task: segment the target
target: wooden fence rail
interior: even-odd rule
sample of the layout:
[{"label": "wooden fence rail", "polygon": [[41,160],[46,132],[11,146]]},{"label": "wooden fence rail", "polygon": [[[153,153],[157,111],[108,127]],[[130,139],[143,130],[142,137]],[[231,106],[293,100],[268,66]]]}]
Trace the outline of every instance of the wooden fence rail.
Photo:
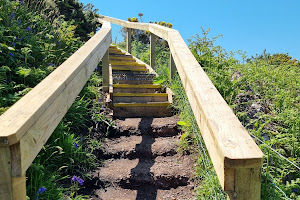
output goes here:
[{"label": "wooden fence rail", "polygon": [[0,117],[0,200],[26,200],[26,179],[25,175],[26,171],[39,152],[68,110],[104,55],[108,55],[107,52],[112,40],[110,23],[105,22],[99,32],[87,42],[76,52],[60,66],[3,114]]},{"label": "wooden fence rail", "polygon": [[[223,190],[227,192],[228,199],[253,200],[260,199],[261,185],[261,167],[263,158],[263,154],[259,148],[242,125],[215,87],[192,54],[177,30],[171,29],[155,24],[130,22],[109,17],[103,16],[98,21],[107,21],[125,27],[129,32],[132,28],[151,32],[151,37],[154,35],[164,39],[168,42],[171,54],[170,58],[171,62],[171,74],[174,74],[175,65],[184,87],[199,127]],[[130,36],[128,32],[127,39],[127,49],[130,50]],[[154,44],[151,44],[152,49]],[[153,58],[150,62],[153,63]]]}]

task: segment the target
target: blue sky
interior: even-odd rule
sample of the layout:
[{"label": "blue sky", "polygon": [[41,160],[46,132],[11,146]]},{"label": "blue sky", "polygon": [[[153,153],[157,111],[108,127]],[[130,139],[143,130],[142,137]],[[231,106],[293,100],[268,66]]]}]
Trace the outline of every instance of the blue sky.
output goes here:
[{"label": "blue sky", "polygon": [[[201,26],[205,29],[210,28],[210,36],[223,35],[223,37],[216,42],[228,51],[234,51],[239,50],[246,51],[248,56],[261,54],[265,48],[268,53],[289,53],[290,56],[295,57],[300,61],[300,0],[226,0],[204,0],[159,0],[161,1],[153,0],[141,1],[133,0],[128,1],[112,0],[80,0],[83,4],[92,3],[98,10],[99,14],[113,17],[125,20],[129,17],[137,17],[139,13],[144,13],[144,22],[155,21],[165,21],[173,24],[173,28],[178,30],[185,40],[196,34],[201,35]],[[112,26],[113,30],[113,40],[118,39],[120,41],[119,26]]]}]

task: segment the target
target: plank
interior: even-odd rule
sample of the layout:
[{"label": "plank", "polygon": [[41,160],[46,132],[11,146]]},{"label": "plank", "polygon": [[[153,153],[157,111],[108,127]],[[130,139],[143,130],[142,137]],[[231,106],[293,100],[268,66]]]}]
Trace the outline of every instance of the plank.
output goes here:
[{"label": "plank", "polygon": [[140,85],[126,84],[114,84],[113,87],[118,88],[161,88],[163,87],[159,84],[144,84]]},{"label": "plank", "polygon": [[137,97],[152,96],[168,96],[168,94],[166,93],[117,93],[113,94],[114,97],[121,96],[132,96]]},{"label": "plank", "polygon": [[13,200],[12,182],[11,173],[11,165],[10,148],[8,147],[0,147],[0,177],[1,175],[0,182],[0,199],[7,200]]},{"label": "plank", "polygon": [[170,106],[170,103],[168,102],[149,102],[145,103],[114,103],[113,106],[116,107],[165,107]]}]

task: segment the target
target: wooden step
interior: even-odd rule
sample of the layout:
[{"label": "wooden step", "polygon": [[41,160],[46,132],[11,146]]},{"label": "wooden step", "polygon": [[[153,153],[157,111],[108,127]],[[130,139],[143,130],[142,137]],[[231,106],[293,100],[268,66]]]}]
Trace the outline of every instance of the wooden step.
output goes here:
[{"label": "wooden step", "polygon": [[118,65],[125,66],[138,66],[147,67],[143,64],[140,64],[136,62],[132,61],[128,61],[130,60],[126,61],[110,61],[111,65],[114,66]]},{"label": "wooden step", "polygon": [[116,117],[164,117],[171,116],[171,108],[168,107],[171,105],[169,102],[148,102],[146,103],[113,103],[113,109],[115,118]]},{"label": "wooden step", "polygon": [[127,84],[114,84],[113,87],[113,92],[116,93],[156,93],[161,92],[162,86],[158,84],[143,84],[139,85]]},{"label": "wooden step", "polygon": [[120,79],[115,79],[114,77],[113,82],[113,83],[118,84],[151,84],[154,82],[151,80],[136,80]]},{"label": "wooden step", "polygon": [[138,103],[157,102],[163,102],[168,101],[168,94],[166,93],[114,93],[113,96],[113,102],[116,103],[134,103],[134,102]]},{"label": "wooden step", "polygon": [[144,66],[135,66],[119,65],[113,65],[112,68],[112,70],[125,71],[137,71],[146,72],[148,71],[146,67]]}]

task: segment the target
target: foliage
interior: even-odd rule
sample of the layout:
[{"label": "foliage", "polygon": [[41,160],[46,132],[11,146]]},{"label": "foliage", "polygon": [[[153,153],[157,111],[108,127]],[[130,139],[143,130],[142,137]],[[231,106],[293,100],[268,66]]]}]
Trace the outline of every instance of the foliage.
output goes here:
[{"label": "foliage", "polygon": [[295,58],[293,58],[286,53],[278,53],[271,55],[271,54],[266,52],[266,50],[264,50],[263,53],[255,57],[249,58],[248,61],[249,63],[252,62],[261,60],[271,65],[287,65],[300,66],[300,62]]},{"label": "foliage", "polygon": [[[18,100],[28,92],[78,49],[83,43],[85,36],[76,37],[81,34],[76,33],[78,25],[71,17],[69,21],[61,17],[56,18],[54,17],[45,16],[46,11],[52,12],[49,7],[43,7],[43,1],[14,1],[0,0],[0,115],[4,112]],[[96,71],[92,76],[78,97],[36,158],[26,173],[27,177],[27,194],[30,199],[86,199],[89,198],[78,194],[77,192],[82,186],[87,178],[87,171],[96,166],[98,161],[94,153],[100,148],[101,142],[100,138],[106,134],[109,129],[113,126],[112,120],[107,118],[106,104],[100,90],[101,80],[100,74]],[[87,10],[93,8],[88,5]],[[94,135],[97,131],[97,137]],[[72,1],[75,5],[76,1]]]},{"label": "foliage", "polygon": [[52,24],[41,16],[36,12],[29,9],[26,4],[19,2],[0,0],[1,11],[0,14],[0,83],[0,101],[1,113],[14,103],[49,74],[61,63],[65,60],[75,51],[79,48],[82,43],[79,38],[74,37],[74,31],[76,27],[71,22],[54,20]]},{"label": "foliage", "polygon": [[[299,193],[297,179],[300,175],[299,170],[293,165],[299,165],[299,139],[300,111],[299,107],[300,81],[300,70],[297,64],[297,61],[286,54],[278,54],[270,55],[265,53],[261,56],[254,59],[248,59],[248,63],[241,65],[238,60],[234,59],[234,53],[225,51],[222,47],[214,45],[215,40],[219,37],[208,38],[208,31],[203,31],[203,38],[197,35],[189,40],[191,50],[194,55],[223,97],[232,108],[240,120],[252,136],[257,138],[257,143],[265,154],[265,160],[263,165],[262,199],[278,199],[287,197],[295,199],[299,198]],[[290,182],[293,182],[291,189]]]},{"label": "foliage", "polygon": [[46,0],[25,0],[29,7],[35,10],[38,10],[49,19],[62,19],[72,22],[76,27],[75,32],[75,36],[80,38],[85,41],[89,39],[96,31],[100,24],[98,20],[99,15],[97,13],[99,9],[94,9],[94,5],[90,4],[85,5],[75,0],[50,0],[52,1]]}]

